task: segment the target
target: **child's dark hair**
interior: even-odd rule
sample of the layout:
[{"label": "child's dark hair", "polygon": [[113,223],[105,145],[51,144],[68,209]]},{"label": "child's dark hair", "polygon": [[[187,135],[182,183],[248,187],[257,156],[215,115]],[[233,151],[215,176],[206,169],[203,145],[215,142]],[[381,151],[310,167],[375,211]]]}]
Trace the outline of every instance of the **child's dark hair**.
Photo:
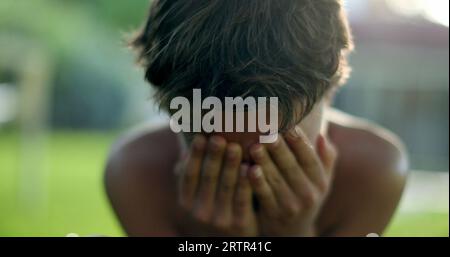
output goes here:
[{"label": "child's dark hair", "polygon": [[[201,88],[203,97],[210,96],[224,97],[251,96],[278,97],[283,128],[299,121],[310,111],[317,100],[321,98],[328,89],[342,84],[348,75],[347,54],[352,48],[352,38],[340,0],[153,0],[146,25],[132,42],[132,46],[138,51],[140,61],[146,69],[146,78],[156,89],[156,100],[163,109],[168,109],[171,99],[177,96],[191,97],[193,88]],[[294,113],[299,103],[302,108],[300,113]]]}]

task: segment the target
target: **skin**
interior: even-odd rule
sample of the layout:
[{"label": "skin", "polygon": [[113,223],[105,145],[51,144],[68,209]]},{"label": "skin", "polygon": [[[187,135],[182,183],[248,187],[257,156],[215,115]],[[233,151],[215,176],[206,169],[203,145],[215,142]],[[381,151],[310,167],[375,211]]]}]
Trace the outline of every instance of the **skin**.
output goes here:
[{"label": "skin", "polygon": [[[406,179],[407,163],[402,144],[392,133],[375,125],[329,108],[326,101],[320,101],[302,122],[279,137],[278,141],[272,144],[262,145],[257,143],[258,135],[242,133],[229,133],[196,136],[189,146],[180,136],[173,133],[166,127],[148,130],[125,137],[114,147],[106,168],[105,182],[108,195],[115,212],[128,235],[135,236],[221,235],[234,236],[364,236],[370,233],[382,233],[390,220],[401,196]],[[258,209],[253,204],[254,198],[258,203]]]}]

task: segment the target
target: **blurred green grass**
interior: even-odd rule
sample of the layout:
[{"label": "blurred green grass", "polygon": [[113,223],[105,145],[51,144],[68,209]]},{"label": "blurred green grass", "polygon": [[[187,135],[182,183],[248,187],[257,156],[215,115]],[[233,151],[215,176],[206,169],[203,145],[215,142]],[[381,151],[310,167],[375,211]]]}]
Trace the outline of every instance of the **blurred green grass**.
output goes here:
[{"label": "blurred green grass", "polygon": [[92,235],[96,234],[116,236],[123,235],[107,202],[102,183],[102,170],[109,148],[115,137],[115,133],[99,133],[59,132],[50,135],[46,147],[45,164],[48,169],[45,178],[47,200],[41,204],[28,206],[22,201],[18,193],[19,181],[18,171],[20,170],[19,149],[20,141],[17,134],[0,134],[0,236],[64,236],[69,233],[77,233],[81,235]]},{"label": "blurred green grass", "polygon": [[[20,181],[18,174],[21,166],[20,149],[21,142],[18,133],[0,133],[0,236],[64,236],[70,233],[76,233],[80,235],[99,235],[124,236],[107,202],[102,183],[102,172],[109,148],[118,133],[58,131],[50,134],[44,150],[46,172],[43,180],[45,184],[44,191],[45,201],[29,204],[23,201],[18,191]],[[399,210],[387,231],[386,236],[448,236],[449,218],[448,213],[426,211],[409,213]]]}]

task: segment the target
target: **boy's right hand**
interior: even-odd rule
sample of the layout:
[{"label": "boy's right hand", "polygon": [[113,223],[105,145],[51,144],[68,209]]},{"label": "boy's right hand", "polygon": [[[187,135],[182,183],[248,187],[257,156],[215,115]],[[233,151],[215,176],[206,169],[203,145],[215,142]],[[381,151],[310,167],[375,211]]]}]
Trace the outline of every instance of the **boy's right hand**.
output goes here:
[{"label": "boy's right hand", "polygon": [[193,140],[189,152],[177,166],[178,182],[178,202],[184,213],[188,214],[196,227],[203,228],[202,235],[215,234],[230,236],[258,236],[258,227],[255,214],[252,205],[252,191],[246,173],[249,167],[245,164],[241,165],[242,155],[242,149],[238,144],[228,143],[221,137],[213,136],[208,139],[201,135],[197,135]]}]

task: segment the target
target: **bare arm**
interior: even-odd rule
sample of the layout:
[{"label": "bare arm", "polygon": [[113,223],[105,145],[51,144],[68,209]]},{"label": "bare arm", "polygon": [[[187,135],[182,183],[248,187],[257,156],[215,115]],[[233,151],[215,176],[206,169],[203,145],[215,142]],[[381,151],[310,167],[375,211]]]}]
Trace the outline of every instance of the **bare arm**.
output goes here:
[{"label": "bare arm", "polygon": [[[346,206],[346,210],[339,224],[326,236],[366,236],[371,233],[382,235],[385,229],[388,225],[397,208],[399,202],[401,198],[406,181],[407,175],[406,171],[399,165],[391,165],[384,167],[376,165],[370,169],[363,171],[360,177],[355,176],[353,182],[349,185],[350,189],[346,189],[345,193],[351,201],[342,201],[342,205]],[[399,164],[404,161],[399,160]]]},{"label": "bare arm", "polygon": [[[105,185],[107,194],[113,208],[119,220],[127,235],[132,236],[176,236],[177,232],[172,222],[175,211],[173,207],[172,201],[167,199],[174,199],[173,193],[170,189],[170,176],[165,172],[172,169],[173,164],[177,157],[177,144],[176,139],[170,131],[162,130],[136,137],[135,139],[125,141],[119,144],[114,148],[108,161],[105,173]],[[165,145],[158,150],[153,146],[160,146]]]},{"label": "bare arm", "polygon": [[339,149],[341,159],[338,163],[337,172],[331,193],[329,195],[328,203],[322,211],[322,216],[333,212],[334,222],[322,226],[322,235],[329,236],[365,236],[370,233],[376,233],[381,235],[389,223],[401,198],[408,174],[408,160],[406,150],[402,143],[397,136],[385,129],[364,120],[359,120],[347,115],[345,119],[329,126],[335,142]]}]

